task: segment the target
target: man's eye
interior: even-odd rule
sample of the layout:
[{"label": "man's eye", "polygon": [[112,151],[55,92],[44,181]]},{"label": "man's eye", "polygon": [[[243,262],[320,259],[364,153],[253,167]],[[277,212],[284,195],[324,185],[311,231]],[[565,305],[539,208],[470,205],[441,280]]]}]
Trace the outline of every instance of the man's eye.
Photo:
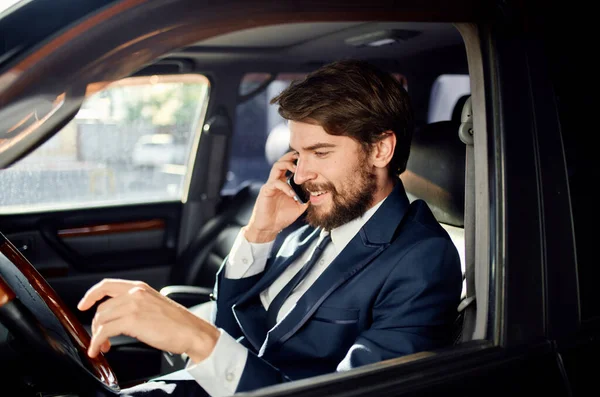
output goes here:
[{"label": "man's eye", "polygon": [[323,157],[330,153],[331,152],[323,152],[318,151],[314,152],[315,156],[319,157]]}]

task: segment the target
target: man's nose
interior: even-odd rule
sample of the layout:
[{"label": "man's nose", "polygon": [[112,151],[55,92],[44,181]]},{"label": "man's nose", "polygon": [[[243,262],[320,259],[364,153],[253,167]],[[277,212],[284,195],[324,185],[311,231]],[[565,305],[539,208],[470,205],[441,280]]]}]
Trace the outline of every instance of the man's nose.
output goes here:
[{"label": "man's nose", "polygon": [[304,160],[298,159],[297,163],[297,167],[295,172],[294,179],[295,183],[299,185],[317,177],[317,173],[311,170],[309,164]]}]

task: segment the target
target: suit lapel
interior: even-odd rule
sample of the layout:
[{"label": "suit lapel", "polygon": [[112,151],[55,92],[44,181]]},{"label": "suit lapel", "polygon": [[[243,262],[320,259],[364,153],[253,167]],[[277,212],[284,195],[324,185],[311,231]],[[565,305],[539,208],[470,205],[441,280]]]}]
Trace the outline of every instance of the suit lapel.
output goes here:
[{"label": "suit lapel", "polygon": [[262,344],[268,329],[266,329],[266,318],[265,311],[259,297],[260,293],[273,283],[289,265],[301,255],[319,235],[319,230],[312,228],[302,228],[282,246],[272,264],[266,271],[264,275],[248,292],[244,294],[232,308],[234,316],[247,339],[255,348],[258,352]]},{"label": "suit lapel", "polygon": [[260,349],[259,354],[263,355],[266,349],[282,344],[298,331],[319,307],[326,298],[349,279],[374,260],[390,243],[397,228],[410,205],[400,181],[383,204],[337,257],[332,262],[324,272],[298,301],[294,307],[283,320],[267,333],[267,337]]},{"label": "suit lapel", "polygon": [[361,242],[360,232],[355,237],[306,292],[302,296],[287,316],[272,329],[268,333],[260,353],[264,353],[265,349],[285,342],[308,320],[326,298],[341,285],[374,259],[385,248],[385,244],[373,245],[366,245]]},{"label": "suit lapel", "polygon": [[314,240],[318,237],[319,233],[318,229],[308,228],[305,230],[299,231],[297,236],[288,241],[282,246],[272,264],[266,271],[263,277],[246,293],[237,301],[236,306],[242,306],[247,301],[255,296],[259,295],[262,291],[272,284],[291,263],[307,249]]}]

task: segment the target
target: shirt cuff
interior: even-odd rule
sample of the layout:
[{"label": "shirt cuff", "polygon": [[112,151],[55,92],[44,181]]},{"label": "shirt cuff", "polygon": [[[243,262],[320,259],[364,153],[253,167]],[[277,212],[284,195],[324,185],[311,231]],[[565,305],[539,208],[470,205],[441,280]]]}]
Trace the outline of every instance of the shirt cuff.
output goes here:
[{"label": "shirt cuff", "polygon": [[243,227],[238,234],[229,254],[225,270],[225,278],[232,279],[239,279],[253,276],[261,273],[264,269],[274,242],[260,243],[252,243],[248,242],[244,235]]},{"label": "shirt cuff", "polygon": [[219,328],[221,334],[211,354],[201,362],[194,364],[189,361],[186,370],[207,393],[212,397],[219,397],[230,396],[234,394],[237,388],[246,364],[248,351],[244,347],[228,334]]}]

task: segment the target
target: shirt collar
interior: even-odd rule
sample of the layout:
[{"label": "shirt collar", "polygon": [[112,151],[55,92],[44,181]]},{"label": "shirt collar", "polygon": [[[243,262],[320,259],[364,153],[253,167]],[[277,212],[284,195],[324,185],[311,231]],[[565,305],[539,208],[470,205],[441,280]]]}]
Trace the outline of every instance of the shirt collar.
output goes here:
[{"label": "shirt collar", "polygon": [[[377,210],[385,200],[387,196],[365,212],[363,215],[356,218],[349,222],[331,230],[331,240],[337,254],[339,254]],[[321,240],[328,232],[322,229],[321,228],[319,240]]]}]

